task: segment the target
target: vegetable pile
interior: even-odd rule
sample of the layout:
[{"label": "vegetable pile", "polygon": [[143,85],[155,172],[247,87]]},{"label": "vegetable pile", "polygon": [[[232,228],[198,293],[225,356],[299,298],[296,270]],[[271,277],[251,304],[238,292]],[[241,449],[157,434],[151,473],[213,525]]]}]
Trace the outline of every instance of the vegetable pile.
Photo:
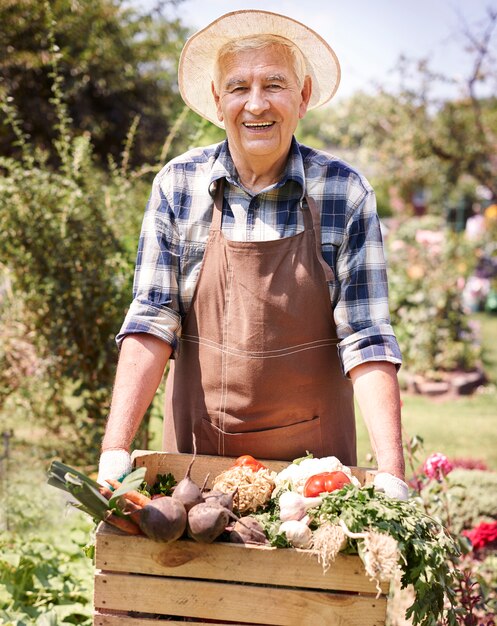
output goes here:
[{"label": "vegetable pile", "polygon": [[121,481],[108,481],[113,490],[104,487],[56,460],[49,469],[49,483],[67,491],[78,501],[77,506],[97,520],[103,520],[130,534],[142,534],[156,541],[171,542],[186,537],[205,544],[220,540],[246,544],[266,544],[276,547],[290,547],[308,550],[315,554],[326,572],[340,552],[356,554],[363,560],[366,573],[381,592],[380,584],[400,574],[402,586],[412,585],[416,598],[405,616],[416,626],[435,626],[442,618],[449,626],[457,623],[454,591],[458,577],[455,566],[459,553],[458,545],[440,523],[425,514],[414,501],[405,502],[392,499],[370,486],[362,486],[350,470],[334,457],[316,459],[311,456],[296,460],[279,473],[273,472],[248,454],[240,457],[233,466],[214,478],[211,489],[196,484],[190,476],[195,454],[185,476],[176,486],[172,475],[158,476],[154,486],[144,484],[145,467],[136,470]]}]

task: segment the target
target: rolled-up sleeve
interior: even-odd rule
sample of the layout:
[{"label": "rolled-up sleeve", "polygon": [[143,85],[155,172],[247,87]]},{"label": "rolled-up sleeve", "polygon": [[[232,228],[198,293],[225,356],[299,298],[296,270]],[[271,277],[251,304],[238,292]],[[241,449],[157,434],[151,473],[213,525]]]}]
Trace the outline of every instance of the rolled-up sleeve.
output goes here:
[{"label": "rolled-up sleeve", "polygon": [[373,190],[363,184],[359,185],[355,181],[349,190],[349,210],[344,238],[337,253],[337,278],[339,286],[338,297],[334,313],[338,337],[340,341],[338,347],[344,373],[348,375],[351,369],[363,363],[373,361],[388,361],[400,367],[402,360],[399,346],[390,322],[387,274],[380,224],[376,209],[376,202]]},{"label": "rolled-up sleeve", "polygon": [[125,336],[135,333],[148,333],[166,341],[173,349],[173,356],[177,352],[181,330],[181,318],[179,313],[178,284],[179,239],[173,213],[169,202],[161,186],[161,180],[165,173],[164,169],[155,179],[145,213],[140,234],[133,286],[133,299],[116,340],[119,348]]}]

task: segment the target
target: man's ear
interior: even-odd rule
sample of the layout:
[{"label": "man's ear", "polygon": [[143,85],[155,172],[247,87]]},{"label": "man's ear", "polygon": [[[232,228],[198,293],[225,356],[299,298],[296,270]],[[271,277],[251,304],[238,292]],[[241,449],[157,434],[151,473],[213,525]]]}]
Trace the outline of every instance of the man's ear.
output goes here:
[{"label": "man's ear", "polygon": [[211,85],[211,89],[212,93],[216,106],[218,119],[222,122],[223,120],[223,115],[222,110],[220,104],[220,97],[215,88],[214,82],[212,80]]},{"label": "man's ear", "polygon": [[308,75],[304,78],[304,83],[301,92],[301,98],[302,98],[299,109],[299,119],[301,119],[305,116],[312,92],[312,78]]}]

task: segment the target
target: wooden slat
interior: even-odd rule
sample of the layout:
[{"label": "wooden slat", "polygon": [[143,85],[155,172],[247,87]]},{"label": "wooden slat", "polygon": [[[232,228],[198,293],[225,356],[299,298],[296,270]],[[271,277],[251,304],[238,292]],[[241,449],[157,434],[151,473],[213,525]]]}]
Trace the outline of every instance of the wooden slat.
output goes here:
[{"label": "wooden slat", "polygon": [[[96,567],[102,570],[180,577],[186,577],[300,587],[377,594],[376,586],[366,576],[362,562],[358,556],[340,555],[325,574],[315,555],[308,551],[243,545],[218,542],[211,544],[201,544],[187,539],[165,544],[153,541],[145,537],[130,537],[102,523],[99,527],[96,536]],[[382,584],[383,593],[388,593],[388,584]]]},{"label": "wooden slat", "polygon": [[224,620],[236,619],[242,622],[284,626],[324,625],[329,626],[381,626],[385,624],[386,599],[345,594],[335,594],[327,592],[233,584],[170,578],[163,578],[137,575],[133,576],[100,573],[95,578],[95,607],[102,610],[115,609],[162,615],[187,616],[197,618]]},{"label": "wooden slat", "polygon": [[[178,454],[135,450],[132,456],[135,467],[147,467],[145,480],[150,484],[154,482],[157,475],[171,472],[178,481],[183,478],[192,457],[190,454]],[[197,484],[202,485],[206,476],[209,475],[208,487],[212,480],[223,471],[232,466],[235,459],[231,457],[223,457],[203,455],[197,455],[192,471],[191,477]],[[362,484],[372,482],[375,472],[367,468],[352,467],[351,471]],[[279,472],[290,464],[285,461],[261,460],[270,469]]]},{"label": "wooden slat", "polygon": [[[183,626],[187,623],[194,626],[222,626],[226,626],[226,622],[215,622],[210,619],[207,623],[201,619],[197,620],[190,619],[186,622],[180,618],[178,620],[172,619],[168,619],[165,621],[159,621],[154,617],[149,618],[143,617],[131,617],[123,615],[107,615],[103,613],[95,613],[93,619],[93,626],[160,626],[161,623],[165,626]],[[230,622],[228,626],[247,626],[236,622]]]}]

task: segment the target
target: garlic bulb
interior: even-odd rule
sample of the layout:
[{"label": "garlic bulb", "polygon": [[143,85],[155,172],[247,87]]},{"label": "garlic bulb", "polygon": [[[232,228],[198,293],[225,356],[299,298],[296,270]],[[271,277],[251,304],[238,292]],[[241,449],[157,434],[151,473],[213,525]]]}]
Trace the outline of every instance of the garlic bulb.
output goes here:
[{"label": "garlic bulb", "polygon": [[280,515],[280,519],[284,522],[290,520],[301,520],[306,514],[308,509],[319,506],[322,502],[322,498],[318,497],[311,498],[307,498],[295,492],[287,491],[282,493],[279,499]]},{"label": "garlic bulb", "polygon": [[297,520],[289,520],[282,523],[279,529],[279,532],[285,535],[288,541],[296,548],[309,548],[312,540],[312,532],[305,522]]}]

